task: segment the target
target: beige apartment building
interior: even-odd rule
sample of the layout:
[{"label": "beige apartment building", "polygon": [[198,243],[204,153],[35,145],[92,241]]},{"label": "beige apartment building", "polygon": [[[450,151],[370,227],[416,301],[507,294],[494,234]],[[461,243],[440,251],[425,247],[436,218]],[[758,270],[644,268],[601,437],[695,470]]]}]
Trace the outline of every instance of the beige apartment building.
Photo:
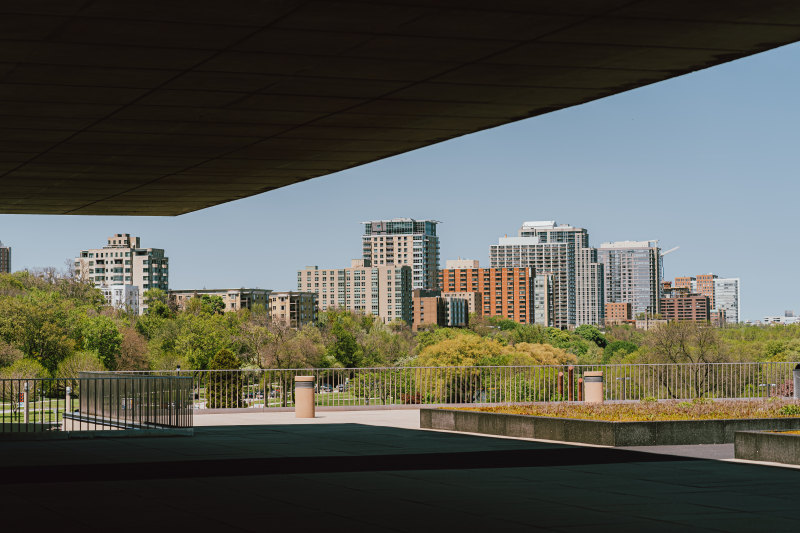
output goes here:
[{"label": "beige apartment building", "polygon": [[239,288],[237,289],[208,289],[172,290],[168,293],[170,298],[180,310],[184,310],[189,301],[194,297],[211,296],[220,296],[225,304],[224,312],[233,312],[243,309],[252,309],[255,305],[260,305],[266,309],[268,304],[268,300],[271,290],[261,289],[251,289]]},{"label": "beige apartment building", "polygon": [[384,265],[407,265],[412,268],[412,281],[413,289],[437,289],[439,265],[439,238],[437,234],[437,225],[441,222],[433,220],[418,220],[407,218],[397,218],[388,220],[376,220],[364,222],[364,234],[362,235],[363,259],[368,264],[379,266]]},{"label": "beige apartment building", "polygon": [[316,293],[319,311],[336,308],[377,316],[386,323],[396,320],[403,320],[410,326],[412,322],[412,269],[406,265],[381,265],[369,266],[368,262],[362,259],[352,260],[351,268],[329,269],[320,269],[316,266],[310,266],[298,271],[298,291]]},{"label": "beige apartment building", "polygon": [[316,322],[318,318],[317,294],[313,292],[282,291],[270,293],[268,307],[271,320],[288,326],[297,329],[301,328],[306,324]]},{"label": "beige apartment building", "polygon": [[140,237],[133,237],[129,234],[115,234],[107,239],[107,245],[102,248],[82,250],[79,257],[74,259],[74,273],[77,278],[90,281],[97,287],[124,285],[133,285],[139,287],[139,314],[143,313],[146,308],[143,295],[147,290],[157,288],[167,292],[169,285],[168,259],[163,249],[151,248],[141,248]]}]

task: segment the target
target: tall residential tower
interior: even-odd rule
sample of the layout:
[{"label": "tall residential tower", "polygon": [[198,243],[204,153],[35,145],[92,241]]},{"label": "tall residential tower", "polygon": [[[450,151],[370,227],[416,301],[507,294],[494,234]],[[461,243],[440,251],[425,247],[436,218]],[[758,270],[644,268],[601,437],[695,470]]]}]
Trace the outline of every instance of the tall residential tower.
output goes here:
[{"label": "tall residential tower", "polygon": [[0,240],[0,273],[11,273],[11,247],[4,245]]},{"label": "tall residential tower", "polygon": [[599,262],[603,263],[605,279],[605,303],[624,303],[631,304],[633,317],[643,313],[655,314],[660,312],[661,286],[663,275],[663,268],[660,249],[656,239],[646,241],[623,241],[602,243],[597,250]]},{"label": "tall residential tower", "polygon": [[363,258],[366,265],[376,266],[393,265],[407,265],[411,267],[413,289],[438,289],[440,244],[437,234],[437,225],[440,221],[430,220],[418,220],[407,218],[398,218],[389,220],[377,220],[364,222],[364,233],[362,237],[363,249]]},{"label": "tall residential tower", "polygon": [[588,230],[564,224],[560,225],[553,221],[524,222],[518,233],[518,237],[500,237],[499,244],[490,246],[490,259],[492,268],[533,268],[535,276],[543,276],[537,284],[548,292],[542,297],[533,296],[535,301],[542,305],[547,305],[547,309],[534,310],[534,318],[548,316],[544,325],[566,329],[585,324],[604,325],[604,290],[603,265],[597,262],[597,250],[589,247]]},{"label": "tall residential tower", "polygon": [[129,234],[116,234],[108,238],[107,245],[99,249],[82,250],[74,262],[75,275],[79,278],[91,281],[98,287],[112,287],[124,285],[135,285],[140,292],[139,299],[139,313],[143,312],[145,308],[143,293],[150,289],[157,288],[167,292],[169,287],[168,276],[168,259],[162,249],[140,247],[140,237],[133,237]]}]

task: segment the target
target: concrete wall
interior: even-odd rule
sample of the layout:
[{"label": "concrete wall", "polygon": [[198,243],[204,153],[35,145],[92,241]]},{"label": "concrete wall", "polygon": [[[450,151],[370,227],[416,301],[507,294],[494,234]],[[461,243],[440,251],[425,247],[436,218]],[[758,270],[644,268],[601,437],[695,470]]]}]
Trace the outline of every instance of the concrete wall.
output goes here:
[{"label": "concrete wall", "polygon": [[423,408],[420,412],[420,426],[423,428],[507,436],[614,446],[684,445],[695,444],[717,444],[734,442],[735,432],[750,430],[800,430],[800,418],[642,422],[613,422],[541,417],[456,410]]}]

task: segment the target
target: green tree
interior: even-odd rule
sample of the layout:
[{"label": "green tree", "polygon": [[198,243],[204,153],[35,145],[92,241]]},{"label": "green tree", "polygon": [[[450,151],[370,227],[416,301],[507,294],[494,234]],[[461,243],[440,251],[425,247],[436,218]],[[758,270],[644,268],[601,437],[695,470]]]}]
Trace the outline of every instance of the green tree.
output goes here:
[{"label": "green tree", "polygon": [[225,303],[222,297],[218,295],[202,295],[201,299],[202,307],[202,312],[211,315],[224,313],[225,307]]},{"label": "green tree", "polygon": [[175,316],[170,307],[169,297],[167,293],[161,289],[153,288],[144,292],[143,297],[143,301],[146,308],[146,313],[151,316],[163,318],[170,318]]},{"label": "green tree", "polygon": [[240,361],[229,349],[220,349],[209,361],[209,368],[212,372],[206,374],[206,386],[208,402],[208,408],[235,408],[244,407],[243,394],[243,381],[239,372],[235,372],[242,366]]},{"label": "green tree", "polygon": [[635,343],[628,341],[614,341],[607,344],[603,351],[602,362],[605,363],[620,362],[626,356],[635,352],[639,347]]},{"label": "green tree", "polygon": [[82,312],[72,301],[66,300],[58,293],[34,289],[28,293],[14,297],[0,298],[0,339],[22,351],[25,355],[38,361],[49,371],[55,371],[57,364],[73,351],[76,345],[75,339],[77,318]]},{"label": "green tree", "polygon": [[109,370],[115,370],[117,367],[117,358],[119,354],[123,338],[117,326],[113,320],[106,316],[100,315],[92,317],[85,317],[82,322],[81,332],[83,339],[83,345],[84,349],[94,351],[105,368]]},{"label": "green tree", "polygon": [[94,351],[78,351],[67,357],[59,363],[55,377],[62,379],[73,379],[78,378],[80,372],[95,371],[100,371],[105,370],[102,363]]},{"label": "green tree", "polygon": [[585,340],[593,343],[600,348],[605,348],[607,343],[604,336],[596,326],[585,324],[577,327],[575,330],[575,334]]}]

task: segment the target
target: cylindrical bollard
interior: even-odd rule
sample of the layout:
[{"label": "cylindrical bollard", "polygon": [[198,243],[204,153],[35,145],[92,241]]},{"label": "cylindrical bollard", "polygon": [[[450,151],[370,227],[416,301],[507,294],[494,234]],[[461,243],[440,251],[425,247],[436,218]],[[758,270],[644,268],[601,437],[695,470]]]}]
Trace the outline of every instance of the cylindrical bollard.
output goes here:
[{"label": "cylindrical bollard", "polygon": [[559,372],[557,378],[557,392],[559,397],[559,401],[564,399],[563,391],[564,381],[564,374],[563,372]]},{"label": "cylindrical bollard", "polygon": [[314,388],[316,379],[312,376],[295,376],[295,408],[296,418],[315,418],[315,393]]},{"label": "cylindrical bollard", "polygon": [[794,388],[793,395],[794,399],[800,399],[800,363],[793,369],[793,390]]},{"label": "cylindrical bollard", "polygon": [[583,382],[584,384],[583,378],[579,378],[577,384],[578,384],[577,389],[577,394],[578,396],[577,401],[582,403],[583,399]]},{"label": "cylindrical bollard", "polygon": [[66,388],[65,405],[64,412],[68,413],[72,411],[71,406],[71,394],[72,390],[71,387],[67,386]]},{"label": "cylindrical bollard", "polygon": [[583,377],[584,383],[584,397],[586,403],[603,403],[603,371],[589,371],[584,373]]},{"label": "cylindrical bollard", "polygon": [[574,393],[575,388],[574,379],[574,366],[568,366],[568,392],[567,396],[569,401],[575,401]]}]

